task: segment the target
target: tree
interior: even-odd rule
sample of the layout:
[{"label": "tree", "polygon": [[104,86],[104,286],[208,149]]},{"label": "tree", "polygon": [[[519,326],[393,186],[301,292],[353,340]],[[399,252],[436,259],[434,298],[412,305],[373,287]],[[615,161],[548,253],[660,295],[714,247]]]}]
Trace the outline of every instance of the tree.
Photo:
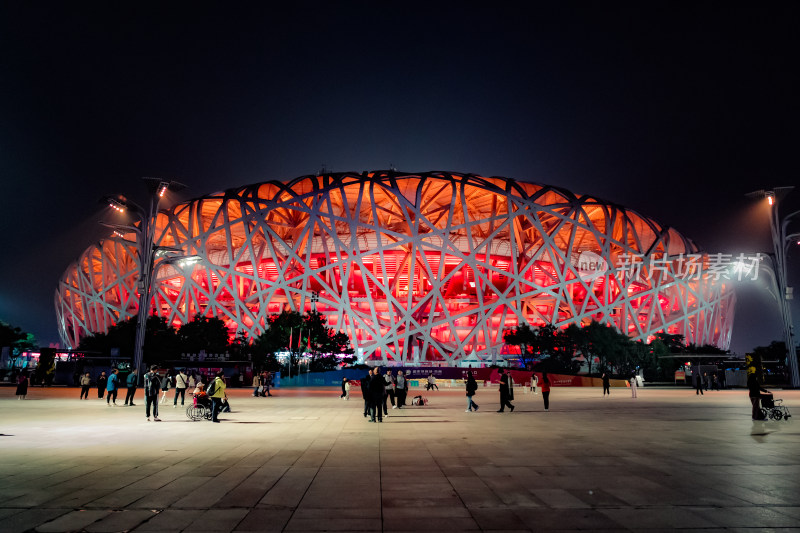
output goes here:
[{"label": "tree", "polygon": [[[338,356],[342,354],[354,354],[349,336],[342,332],[335,332],[327,326],[323,314],[313,310],[304,316],[304,332],[307,336],[307,345],[310,358],[309,371],[322,371],[335,369],[339,364]],[[355,358],[347,358],[351,364]]]},{"label": "tree", "polygon": [[198,314],[191,321],[184,324],[179,328],[177,334],[181,347],[181,352],[194,354],[204,351],[207,353],[222,353],[227,351],[230,345],[229,338],[229,332],[222,319],[215,317],[209,317]]},{"label": "tree", "polygon": [[[325,324],[324,314],[312,310],[304,315],[294,311],[285,311],[278,315],[268,317],[267,328],[254,342],[254,357],[266,363],[269,356],[279,352],[289,352],[290,371],[296,366],[302,353],[309,357],[309,370],[314,371],[330,370],[339,364],[338,354],[353,354],[350,338],[343,332],[335,332]],[[355,359],[349,358],[350,363]]]},{"label": "tree", "polygon": [[528,368],[532,365],[536,357],[533,348],[536,344],[536,333],[527,323],[516,327],[512,330],[506,332],[503,337],[506,344],[513,346],[519,346],[520,352],[520,362],[524,368]]},{"label": "tree", "polygon": [[[111,357],[111,351],[117,348],[120,357],[133,361],[137,322],[138,318],[134,316],[110,327],[107,333],[98,333],[82,338],[78,347],[81,350],[100,353],[107,357]],[[145,340],[143,348],[143,361],[147,364],[161,363],[174,358],[180,349],[175,329],[167,323],[165,318],[151,315],[147,320],[145,331]]]},{"label": "tree", "polygon": [[303,319],[301,314],[295,311],[284,311],[278,315],[270,315],[267,320],[267,326],[264,332],[254,340],[254,363],[261,367],[266,367],[269,363],[269,358],[275,359],[275,354],[279,352],[289,352],[289,358],[288,362],[290,374],[299,361],[299,347],[303,345],[300,338]]},{"label": "tree", "polygon": [[18,327],[12,326],[0,320],[0,351],[5,347],[9,347],[9,355],[13,361],[23,352],[27,350],[33,350],[36,346],[36,341],[33,335],[24,331]]}]

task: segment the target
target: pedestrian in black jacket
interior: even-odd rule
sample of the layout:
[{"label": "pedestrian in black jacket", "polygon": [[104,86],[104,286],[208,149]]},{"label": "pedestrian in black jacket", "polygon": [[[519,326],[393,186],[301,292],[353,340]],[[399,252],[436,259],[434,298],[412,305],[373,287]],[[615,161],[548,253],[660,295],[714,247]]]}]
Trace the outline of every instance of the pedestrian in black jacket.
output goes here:
[{"label": "pedestrian in black jacket", "polygon": [[364,418],[368,417],[370,409],[370,383],[372,376],[370,371],[366,376],[362,378],[360,383],[362,395],[364,402]]},{"label": "pedestrian in black jacket", "polygon": [[509,388],[509,379],[507,375],[502,368],[499,369],[500,379],[500,384],[499,388],[500,396],[500,409],[496,412],[504,412],[505,407],[508,406],[513,413],[515,406],[510,403],[511,394]]},{"label": "pedestrian in black jacket", "polygon": [[768,393],[770,392],[766,389],[762,388],[755,373],[748,375],[747,385],[748,385],[749,396],[752,406],[752,420],[763,420],[767,417],[764,417],[761,411],[761,392]]},{"label": "pedestrian in black jacket", "polygon": [[466,412],[471,412],[473,409],[478,412],[479,406],[474,401],[474,396],[476,393],[478,387],[473,375],[469,373],[467,378],[466,387],[467,407]]},{"label": "pedestrian in black jacket", "polygon": [[376,367],[374,370],[374,374],[370,382],[370,388],[369,386],[370,396],[371,422],[375,422],[376,416],[377,415],[378,422],[382,422],[383,414],[383,402],[385,391],[385,381],[383,377],[380,373],[380,369]]}]

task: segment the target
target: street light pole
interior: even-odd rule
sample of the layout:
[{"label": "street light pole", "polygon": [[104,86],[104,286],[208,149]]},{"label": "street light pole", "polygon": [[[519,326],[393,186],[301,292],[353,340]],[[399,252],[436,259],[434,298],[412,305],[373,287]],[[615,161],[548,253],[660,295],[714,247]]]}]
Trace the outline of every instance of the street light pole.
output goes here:
[{"label": "street light pole", "polygon": [[135,203],[123,198],[108,198],[111,208],[121,212],[129,208],[135,212],[139,219],[139,227],[132,226],[128,228],[133,230],[136,236],[136,246],[139,259],[139,279],[137,285],[137,289],[139,293],[136,334],[134,346],[134,368],[138,370],[140,376],[145,375],[142,371],[143,353],[147,319],[149,314],[155,258],[158,248],[154,246],[154,241],[159,204],[167,190],[177,191],[186,187],[182,184],[174,181],[167,181],[156,178],[143,178],[148,185],[149,199],[149,204],[147,212]]},{"label": "street light pole", "polygon": [[787,353],[787,363],[789,367],[789,379],[791,387],[800,389],[800,373],[798,369],[797,351],[794,339],[790,300],[792,298],[791,289],[788,285],[787,264],[786,258],[790,244],[797,234],[787,235],[787,230],[790,220],[800,212],[796,211],[781,219],[779,211],[780,203],[779,192],[789,192],[794,187],[781,187],[768,191],[758,191],[754,194],[760,194],[767,198],[770,211],[770,226],[773,243],[776,281],[778,301],[780,307]]}]

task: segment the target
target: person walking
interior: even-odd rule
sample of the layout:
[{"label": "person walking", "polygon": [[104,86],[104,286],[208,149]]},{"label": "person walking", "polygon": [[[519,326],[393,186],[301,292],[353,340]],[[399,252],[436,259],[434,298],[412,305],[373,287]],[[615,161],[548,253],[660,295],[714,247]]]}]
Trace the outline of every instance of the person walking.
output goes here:
[{"label": "person walking", "polygon": [[376,422],[376,417],[378,422],[383,422],[383,403],[385,391],[385,381],[377,366],[373,371],[375,371],[370,381],[369,389],[370,395],[370,422]]},{"label": "person walking", "polygon": [[630,379],[630,383],[632,395],[632,398],[637,398],[637,376],[634,374]]},{"label": "person walking", "polygon": [[16,390],[16,394],[19,400],[24,400],[27,394],[29,382],[27,372],[24,371],[19,374]]},{"label": "person walking", "polygon": [[368,417],[370,412],[370,383],[372,376],[371,370],[365,377],[361,379],[360,386],[361,387],[362,397],[364,401],[364,418]]},{"label": "person walking", "polygon": [[177,404],[179,394],[181,398],[181,405],[184,406],[185,396],[186,390],[188,386],[188,378],[184,371],[180,369],[175,377],[175,394],[174,399],[173,408],[176,408]]},{"label": "person walking", "polygon": [[80,399],[84,399],[84,398],[88,400],[89,392],[91,385],[91,379],[90,374],[91,373],[87,372],[81,376],[80,381],[81,390]]},{"label": "person walking", "polygon": [[106,397],[108,406],[111,406],[111,402],[113,399],[113,405],[116,406],[116,402],[118,391],[119,380],[118,375],[118,369],[114,368],[107,382],[107,392]]},{"label": "person walking", "polygon": [[763,414],[762,415],[760,401],[761,403],[761,393],[768,393],[770,392],[762,387],[755,373],[751,373],[747,378],[748,393],[752,406],[752,420],[757,421],[767,419]]},{"label": "person walking", "polygon": [[273,383],[273,377],[272,372],[267,371],[264,375],[262,381],[263,389],[262,396],[271,397],[270,389]]},{"label": "person walking", "polygon": [[137,369],[134,368],[131,373],[127,376],[126,383],[127,391],[125,401],[125,406],[136,406],[133,402],[135,394],[138,384],[138,374]]},{"label": "person walking", "polygon": [[500,413],[504,412],[506,406],[510,407],[509,408],[512,413],[516,407],[510,403],[509,381],[508,376],[502,368],[498,370],[500,377],[500,385],[499,389],[500,395],[500,409],[496,412]]},{"label": "person walking", "polygon": [[162,395],[159,403],[164,404],[166,400],[166,396],[170,386],[171,378],[168,370],[161,381],[161,389]]},{"label": "person walking", "polygon": [[[397,409],[396,400],[396,380],[393,374],[391,369],[389,369],[384,377],[386,385],[385,386],[387,397],[391,404],[393,409]],[[388,408],[384,411],[388,412]],[[386,403],[384,399],[384,404]]]},{"label": "person walking", "polygon": [[161,421],[158,417],[158,397],[161,386],[161,380],[157,373],[156,374],[157,365],[152,365],[144,377],[144,389],[146,408],[146,420],[150,422],[151,405],[152,407],[154,421]]},{"label": "person walking", "polygon": [[438,391],[439,389],[437,384],[436,383],[436,379],[433,373],[430,373],[427,379],[427,386],[426,390],[432,391],[434,388]]},{"label": "person walking", "polygon": [[603,396],[605,397],[607,393],[610,397],[610,377],[607,372],[603,372],[602,376]]},{"label": "person walking", "polygon": [[544,408],[545,411],[549,411],[549,399],[551,384],[547,372],[543,372],[542,376],[541,387],[542,394],[543,398]]},{"label": "person walking", "polygon": [[106,391],[106,387],[108,378],[107,379],[106,374],[103,370],[97,380],[98,399],[103,399]]},{"label": "person walking", "polygon": [[254,373],[253,378],[252,384],[253,388],[253,397],[258,397],[261,393],[263,389],[261,382],[261,377],[258,373]]},{"label": "person walking", "polygon": [[476,381],[473,376],[471,372],[468,375],[466,383],[466,389],[467,407],[466,412],[478,411],[479,407],[474,401],[474,396],[476,393],[478,386]]},{"label": "person walking", "polygon": [[396,396],[397,408],[400,409],[406,405],[406,400],[408,389],[408,381],[405,376],[403,371],[399,369],[396,381],[396,388],[395,392]]},{"label": "person walking", "polygon": [[223,378],[224,374],[221,370],[216,375],[216,376],[207,389],[208,396],[212,401],[212,422],[219,423],[218,415],[223,407],[223,399],[227,398],[226,393],[226,385]]},{"label": "person walking", "polygon": [[698,372],[693,371],[693,377],[696,393],[696,395],[703,395],[703,380],[698,371]]},{"label": "person walking", "polygon": [[534,373],[532,376],[531,387],[532,385],[532,392],[534,395],[538,394],[537,390],[538,388],[538,382],[539,384],[538,376]]},{"label": "person walking", "polygon": [[350,399],[346,397],[349,395],[348,394],[346,384],[347,386],[348,381],[349,380],[345,377],[342,378],[341,386],[341,390],[340,399]]}]

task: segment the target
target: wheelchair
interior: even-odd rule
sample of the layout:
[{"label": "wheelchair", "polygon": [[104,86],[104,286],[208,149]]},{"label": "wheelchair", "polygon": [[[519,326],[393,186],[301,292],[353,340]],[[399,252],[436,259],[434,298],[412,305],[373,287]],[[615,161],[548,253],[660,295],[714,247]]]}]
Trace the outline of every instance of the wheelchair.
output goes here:
[{"label": "wheelchair", "polygon": [[773,399],[772,395],[763,394],[761,397],[761,414],[764,420],[771,418],[774,420],[788,420],[791,416],[787,407],[783,405],[783,399]]},{"label": "wheelchair", "polygon": [[191,421],[211,420],[212,414],[211,401],[207,398],[199,398],[195,397],[192,405],[187,408],[186,415]]}]

